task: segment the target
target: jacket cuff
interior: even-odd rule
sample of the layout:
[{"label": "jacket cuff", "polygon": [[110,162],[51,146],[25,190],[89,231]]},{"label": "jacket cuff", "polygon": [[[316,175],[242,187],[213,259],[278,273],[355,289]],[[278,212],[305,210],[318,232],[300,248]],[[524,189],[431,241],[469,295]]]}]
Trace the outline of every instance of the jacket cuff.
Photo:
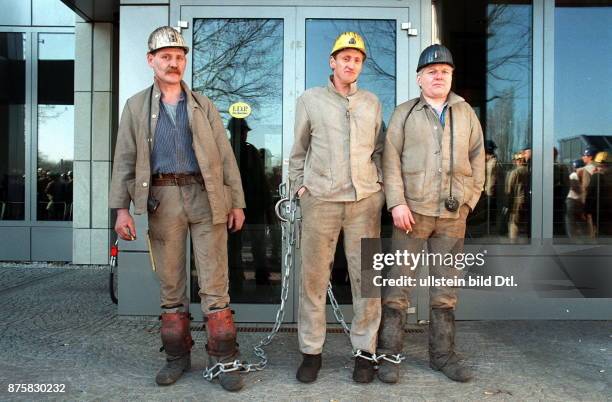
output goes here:
[{"label": "jacket cuff", "polygon": [[129,199],[125,200],[123,200],[112,202],[109,203],[109,209],[128,209],[130,208],[131,200]]},{"label": "jacket cuff", "polygon": [[472,196],[472,198],[466,203],[470,208],[473,212],[480,198],[481,193],[479,191],[478,195]]},{"label": "jacket cuff", "polygon": [[404,197],[402,196],[395,196],[391,195],[388,193],[386,193],[386,198],[387,210],[389,211],[396,206],[401,205],[407,205],[407,203]]},{"label": "jacket cuff", "polygon": [[289,197],[295,196],[300,188],[303,186],[303,176],[300,176],[300,177],[290,182],[289,191]]}]

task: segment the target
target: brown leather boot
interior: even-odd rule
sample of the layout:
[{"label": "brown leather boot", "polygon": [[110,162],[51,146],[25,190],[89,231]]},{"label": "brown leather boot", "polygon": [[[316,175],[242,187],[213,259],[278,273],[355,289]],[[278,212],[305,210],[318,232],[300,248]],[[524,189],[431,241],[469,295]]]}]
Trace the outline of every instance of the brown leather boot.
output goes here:
[{"label": "brown leather boot", "polygon": [[[237,336],[236,328],[233,321],[231,308],[227,307],[222,309],[213,310],[206,315],[205,319],[208,336],[208,342],[206,347],[209,358],[209,368],[218,363],[228,363],[236,360],[240,360],[240,354],[236,340]],[[244,384],[239,370],[231,372],[219,374],[218,378],[221,385],[225,390],[233,392],[238,391],[243,388]]]},{"label": "brown leather boot", "polygon": [[[404,339],[404,328],[406,317],[403,311],[383,305],[382,310],[381,321],[378,334],[378,341],[377,354],[398,354],[402,352]],[[377,375],[380,380],[386,383],[398,383],[400,372],[400,365],[389,362],[382,359],[379,363]]]},{"label": "brown leather boot", "polygon": [[429,337],[429,345],[430,367],[436,371],[440,371],[453,381],[462,382],[466,382],[472,379],[473,375],[470,368],[465,365],[465,361],[458,356],[455,352],[455,322],[453,309],[442,309],[434,308],[430,310]]},{"label": "brown leather boot", "polygon": [[169,385],[175,382],[182,376],[183,372],[187,371],[191,368],[190,352],[193,342],[191,337],[189,325],[190,321],[189,313],[185,312],[176,312],[174,313],[161,313],[160,320],[162,321],[161,328],[162,349],[166,351],[166,363],[162,369],[156,374],[156,383],[159,385]]}]

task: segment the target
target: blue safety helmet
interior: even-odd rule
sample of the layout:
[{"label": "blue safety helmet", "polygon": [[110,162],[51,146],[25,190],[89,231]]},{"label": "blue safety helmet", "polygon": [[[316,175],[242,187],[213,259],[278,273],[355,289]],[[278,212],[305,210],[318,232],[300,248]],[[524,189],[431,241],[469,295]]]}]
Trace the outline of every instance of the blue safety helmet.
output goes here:
[{"label": "blue safety helmet", "polygon": [[575,169],[577,169],[585,166],[584,161],[583,163],[582,159],[577,159],[573,161],[572,162],[572,167]]}]

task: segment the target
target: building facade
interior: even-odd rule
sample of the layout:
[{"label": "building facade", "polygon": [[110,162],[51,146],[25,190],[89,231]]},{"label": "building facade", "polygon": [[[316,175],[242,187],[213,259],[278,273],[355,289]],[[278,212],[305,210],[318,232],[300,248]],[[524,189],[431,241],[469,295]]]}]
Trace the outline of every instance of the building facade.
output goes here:
[{"label": "building facade", "polygon": [[[481,201],[468,221],[467,248],[487,253],[487,265],[480,274],[514,277],[519,287],[464,288],[458,315],[465,319],[602,319],[611,316],[612,292],[609,269],[612,247],[609,218],[612,200],[599,188],[589,217],[571,217],[566,206],[573,160],[580,159],[586,148],[612,152],[612,56],[606,51],[612,38],[612,2],[555,0],[362,0],[346,1],[246,0],[231,3],[207,0],[127,0],[106,2],[33,0],[22,2],[0,0],[0,5],[11,3],[13,12],[0,17],[3,72],[1,192],[0,260],[67,260],[80,264],[106,264],[112,237],[113,216],[107,205],[116,125],[126,98],[151,84],[152,75],[145,58],[147,35],[160,24],[180,28],[191,49],[185,80],[214,101],[223,117],[241,169],[247,202],[247,228],[229,240],[231,295],[241,321],[270,321],[277,307],[284,247],[273,205],[281,198],[277,187],[286,179],[288,155],[292,145],[295,100],[305,89],[324,84],[329,74],[327,59],[332,41],[341,31],[360,31],[370,51],[359,85],[377,94],[383,105],[383,119],[388,122],[394,106],[419,95],[415,69],[420,51],[433,42],[449,46],[456,62],[453,89],[475,108],[490,146],[488,181]],[[128,315],[157,314],[157,282],[150,268],[145,236],[121,247],[119,294],[119,313]],[[341,304],[350,302],[350,288],[341,249],[331,279]],[[238,102],[251,106],[246,126],[229,115],[230,106]],[[418,291],[412,312],[416,318],[426,318],[426,293]],[[294,321],[297,294],[289,293],[287,320]],[[384,233],[390,233],[390,216],[383,217]],[[146,218],[137,217],[140,233],[144,233]],[[190,285],[192,302],[198,303],[197,289]],[[73,87],[68,87],[70,63],[73,67]],[[59,124],[73,125],[71,137]],[[587,227],[576,236],[574,226]],[[299,249],[295,267],[299,271]]]}]

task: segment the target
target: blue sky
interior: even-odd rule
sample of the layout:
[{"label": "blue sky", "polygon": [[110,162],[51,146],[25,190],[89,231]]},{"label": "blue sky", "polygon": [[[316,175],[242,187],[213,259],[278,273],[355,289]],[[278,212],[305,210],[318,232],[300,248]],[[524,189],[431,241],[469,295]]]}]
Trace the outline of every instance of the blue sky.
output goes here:
[{"label": "blue sky", "polygon": [[612,135],[612,7],[590,7],[576,8],[556,7],[555,15],[555,140],[571,137],[581,134],[603,134]]}]

